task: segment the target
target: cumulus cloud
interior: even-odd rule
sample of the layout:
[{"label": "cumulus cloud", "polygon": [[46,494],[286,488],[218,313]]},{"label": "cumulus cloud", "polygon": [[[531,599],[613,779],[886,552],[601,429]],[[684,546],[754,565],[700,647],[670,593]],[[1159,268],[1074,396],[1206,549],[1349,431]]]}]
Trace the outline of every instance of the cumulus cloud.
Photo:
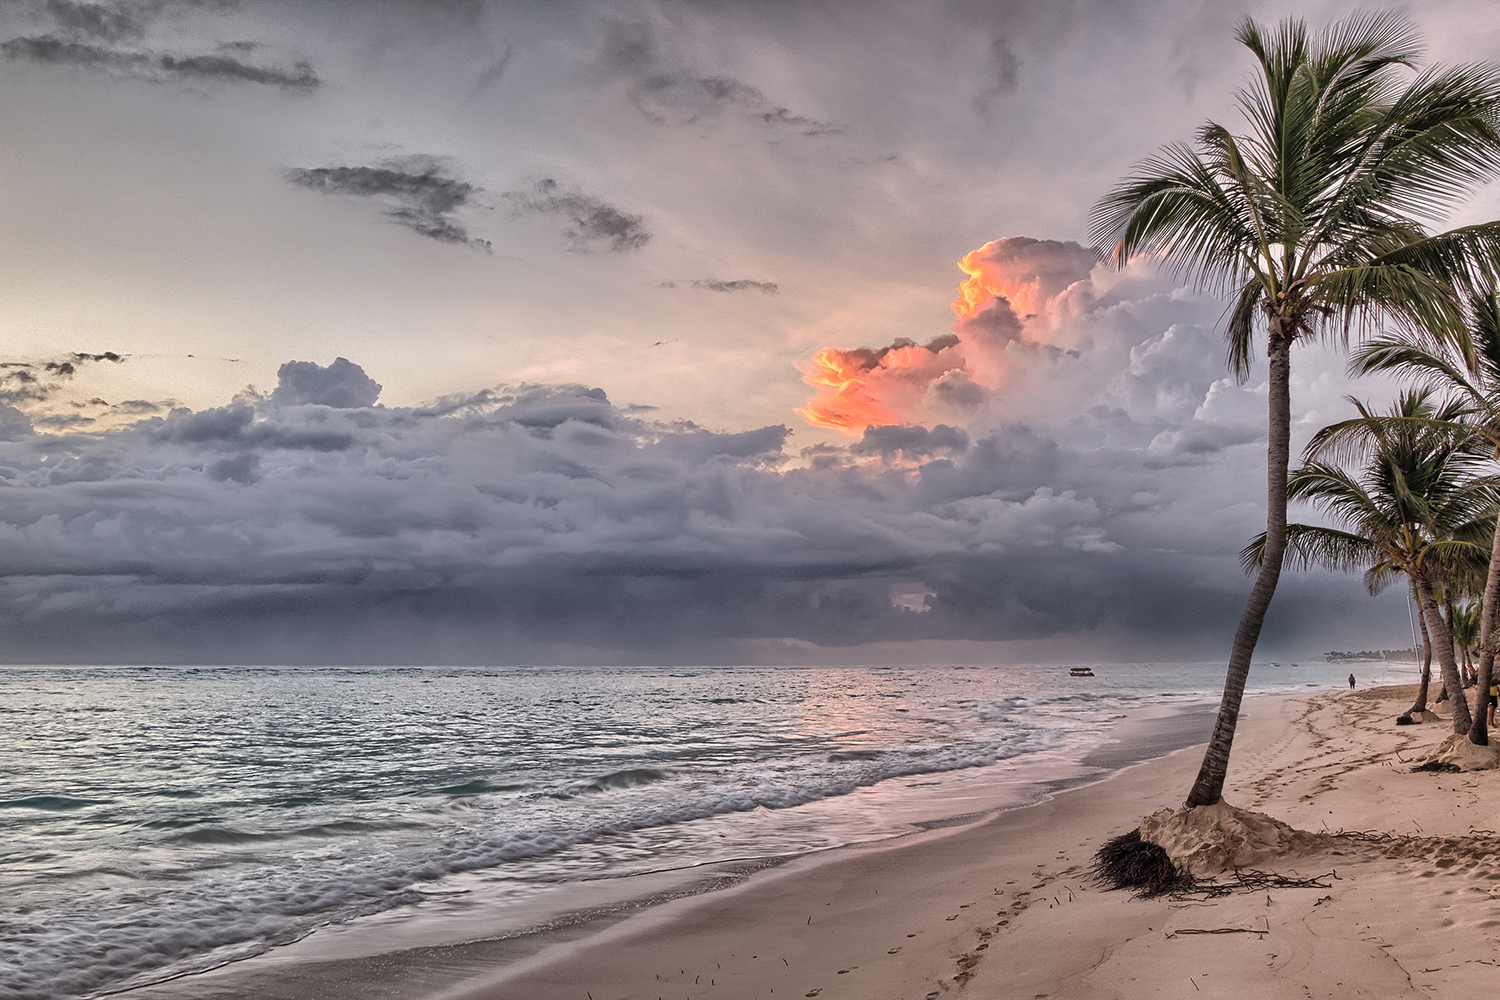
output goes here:
[{"label": "cumulus cloud", "polygon": [[458,211],[472,204],[479,191],[477,186],[452,176],[439,162],[425,158],[410,158],[373,165],[306,168],[292,168],[286,172],[287,179],[295,185],[326,194],[372,199],[381,204],[386,219],[430,239],[488,250],[491,242],[473,236],[457,217]]},{"label": "cumulus cloud", "polygon": [[801,114],[771,100],[760,88],[727,75],[699,73],[679,65],[666,54],[650,27],[641,23],[607,21],[595,65],[606,80],[626,80],[631,100],[644,116],[657,124],[692,125],[730,114],[771,126],[791,129],[808,138],[841,133],[840,126]]},{"label": "cumulus cloud", "polygon": [[270,397],[272,405],[283,406],[313,404],[341,408],[354,408],[374,406],[382,389],[381,385],[369,377],[361,367],[340,356],[331,365],[324,367],[312,362],[294,361],[282,365],[278,372],[278,385]]},{"label": "cumulus cloud", "polygon": [[965,429],[939,424],[930,429],[917,425],[892,425],[867,427],[860,441],[850,446],[849,451],[857,455],[878,455],[886,459],[899,458],[914,460],[940,453],[963,453],[971,442]]},{"label": "cumulus cloud", "polygon": [[567,224],[562,234],[569,240],[571,249],[578,252],[609,251],[619,252],[638,249],[650,242],[651,236],[641,215],[628,213],[593,196],[574,190],[565,189],[553,178],[544,178],[532,184],[531,189],[507,192],[503,195],[512,205],[517,213],[561,216]]},{"label": "cumulus cloud", "polygon": [[919,346],[912,338],[899,338],[884,349],[826,347],[813,357],[804,378],[819,391],[799,412],[809,423],[854,435],[871,424],[912,422],[921,423],[973,413],[999,392],[1014,387],[1019,369],[1072,352],[1076,356],[1079,321],[1111,304],[1091,280],[1096,255],[1076,243],[1013,237],[989,242],[957,262],[965,278],[952,305],[956,317],[951,333]]}]

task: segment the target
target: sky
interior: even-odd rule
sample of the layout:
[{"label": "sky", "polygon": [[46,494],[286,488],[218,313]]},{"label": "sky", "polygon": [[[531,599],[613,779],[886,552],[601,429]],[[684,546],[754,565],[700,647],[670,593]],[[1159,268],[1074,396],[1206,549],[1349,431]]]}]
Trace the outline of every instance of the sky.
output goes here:
[{"label": "sky", "polygon": [[[1132,165],[1211,118],[1237,126],[1232,95],[1251,70],[1231,31],[1245,13],[1275,21],[1286,9],[1265,3],[999,0],[615,0],[607,3],[378,0],[11,0],[0,17],[0,573],[0,657],[9,662],[230,663],[875,663],[1213,659],[1225,655],[1248,588],[1236,554],[1264,525],[1265,372],[1228,377],[1221,306],[1140,260],[1113,271],[1086,244],[1088,210]],[[1266,658],[1409,643],[1404,598],[1365,596],[1357,579],[1296,572],[1285,576],[1262,641]],[[1384,403],[1394,386],[1347,379],[1337,345],[1307,345],[1293,359],[1294,446],[1351,411],[1347,394]],[[1450,0],[1410,6],[1435,62],[1500,60],[1500,27],[1488,2]],[[1500,189],[1484,188],[1448,222],[1500,217]],[[1322,1],[1295,11],[1317,25],[1354,8]]]}]

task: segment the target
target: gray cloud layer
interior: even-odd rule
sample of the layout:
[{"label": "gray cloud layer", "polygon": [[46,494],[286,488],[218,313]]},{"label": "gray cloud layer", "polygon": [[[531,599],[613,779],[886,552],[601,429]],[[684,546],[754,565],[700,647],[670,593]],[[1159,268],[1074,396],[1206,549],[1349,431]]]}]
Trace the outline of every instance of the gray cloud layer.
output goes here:
[{"label": "gray cloud layer", "polygon": [[567,224],[562,234],[569,240],[571,249],[579,252],[636,250],[644,246],[652,239],[641,215],[628,213],[593,196],[574,190],[566,190],[553,178],[543,178],[533,184],[530,190],[510,191],[503,195],[518,213],[561,216]]},{"label": "gray cloud layer", "polygon": [[[1220,450],[1164,443],[1143,459],[1138,442],[1153,430],[1143,406],[1201,345],[1186,337],[1156,353],[1158,364],[1117,380],[1118,407],[1085,419],[1131,429],[1135,447],[1085,447],[1013,421],[975,432],[945,425],[873,427],[851,447],[827,449],[812,467],[788,466],[786,426],[720,434],[689,423],[654,423],[582,386],[532,386],[452,397],[422,408],[378,406],[379,385],[351,361],[286,363],[275,391],[195,413],[182,408],[117,431],[56,436],[10,435],[0,446],[0,626],[11,654],[39,659],[515,662],[564,643],[646,657],[710,657],[716,644],[791,640],[834,646],[919,639],[1011,640],[1101,630],[1144,638],[1162,630],[1190,639],[1229,627],[1245,585],[1222,538],[1253,533],[1255,511],[1213,515],[1218,499],[1192,490]],[[917,611],[892,595],[929,594]]]},{"label": "gray cloud layer", "polygon": [[373,166],[348,166],[289,169],[286,178],[293,184],[322,193],[374,199],[384,204],[385,218],[426,237],[439,241],[488,249],[489,243],[472,235],[455,217],[456,212],[472,203],[479,189],[474,185],[449,175],[442,166],[432,161],[393,161]]},{"label": "gray cloud layer", "polygon": [[[777,294],[780,289],[776,282],[747,279],[693,279],[687,282],[693,289],[723,293],[731,293],[752,291],[764,294]],[[661,282],[660,288],[676,288],[678,281],[668,280]]]},{"label": "gray cloud layer", "polygon": [[647,119],[659,124],[691,125],[729,113],[771,126],[785,127],[809,137],[837,134],[843,130],[837,125],[797,113],[771,100],[760,88],[726,75],[706,75],[673,66],[652,29],[643,23],[608,21],[604,27],[603,38],[597,57],[597,69],[608,79],[626,80],[633,103]]},{"label": "gray cloud layer", "polygon": [[17,36],[0,44],[0,52],[12,60],[87,68],[151,82],[248,83],[306,92],[317,89],[322,81],[311,65],[301,61],[286,65],[271,65],[249,62],[238,55],[246,45],[219,46],[216,51],[193,53],[170,52],[143,44],[152,25],[169,6],[190,9],[198,5],[188,3],[168,4],[164,0],[83,2],[79,0],[48,0],[34,7],[35,16],[51,28],[40,33]]}]

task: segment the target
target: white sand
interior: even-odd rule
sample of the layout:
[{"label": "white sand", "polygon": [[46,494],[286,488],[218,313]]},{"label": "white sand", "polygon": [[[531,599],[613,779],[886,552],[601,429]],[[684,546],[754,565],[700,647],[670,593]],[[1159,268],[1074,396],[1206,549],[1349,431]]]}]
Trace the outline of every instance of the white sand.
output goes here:
[{"label": "white sand", "polygon": [[1267,813],[1303,831],[1366,830],[1421,838],[1381,844],[1309,838],[1316,845],[1264,860],[1263,867],[1300,875],[1330,873],[1325,888],[1260,891],[1207,902],[1144,900],[1092,888],[1084,870],[1101,841],[1136,826],[1150,812],[1179,805],[1199,761],[1197,749],[1137,766],[1104,781],[980,823],[886,846],[839,852],[770,871],[735,889],[658,906],[585,940],[557,945],[491,979],[440,994],[447,1000],[709,1000],[713,998],[933,998],[951,995],[989,998],[1318,997],[1482,996],[1500,981],[1500,868],[1488,828],[1500,827],[1500,771],[1411,774],[1408,767],[1447,736],[1447,722],[1397,728],[1392,720],[1411,703],[1409,688],[1251,701],[1237,740],[1226,801]]}]

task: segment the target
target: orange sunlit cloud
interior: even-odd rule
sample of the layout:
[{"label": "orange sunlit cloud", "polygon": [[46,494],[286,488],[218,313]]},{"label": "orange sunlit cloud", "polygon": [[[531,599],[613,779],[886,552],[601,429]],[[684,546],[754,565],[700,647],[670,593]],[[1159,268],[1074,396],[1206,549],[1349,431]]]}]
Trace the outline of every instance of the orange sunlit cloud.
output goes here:
[{"label": "orange sunlit cloud", "polygon": [[868,426],[925,422],[934,414],[975,408],[1001,387],[1014,354],[1012,344],[1034,349],[1038,342],[1026,336],[1025,322],[1073,285],[1086,279],[1095,262],[1093,254],[1077,244],[1016,237],[993,241],[965,255],[957,264],[966,276],[952,305],[957,318],[950,333],[924,344],[902,337],[883,349],[826,347],[814,355],[803,380],[817,389],[815,396],[796,412],[813,425],[856,437]]}]

